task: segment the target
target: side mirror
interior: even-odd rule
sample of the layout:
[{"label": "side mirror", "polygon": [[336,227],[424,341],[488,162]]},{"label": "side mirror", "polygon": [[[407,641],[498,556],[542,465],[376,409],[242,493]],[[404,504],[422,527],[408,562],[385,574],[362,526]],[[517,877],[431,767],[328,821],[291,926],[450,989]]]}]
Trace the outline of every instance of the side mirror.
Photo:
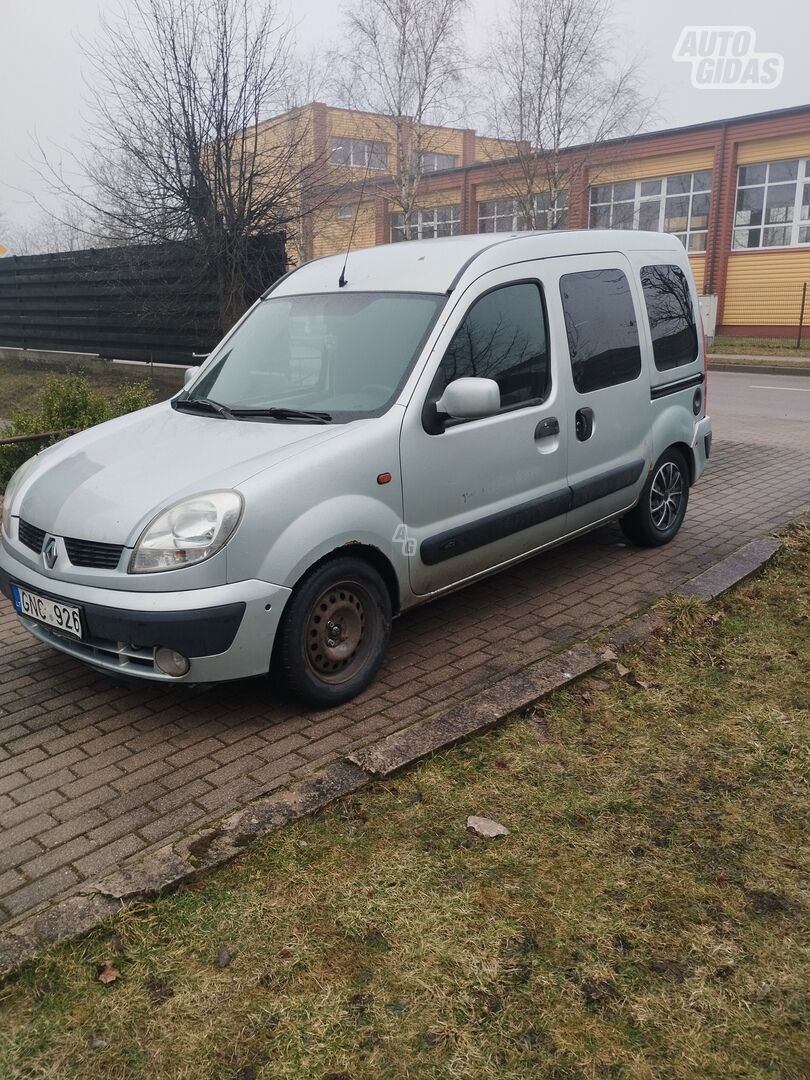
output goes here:
[{"label": "side mirror", "polygon": [[183,383],[184,387],[188,386],[193,379],[196,375],[200,368],[194,367],[189,367],[185,369]]},{"label": "side mirror", "polygon": [[500,390],[496,381],[491,379],[478,377],[461,377],[448,384],[441,397],[436,403],[436,410],[454,419],[466,419],[481,418],[496,414],[501,408]]}]

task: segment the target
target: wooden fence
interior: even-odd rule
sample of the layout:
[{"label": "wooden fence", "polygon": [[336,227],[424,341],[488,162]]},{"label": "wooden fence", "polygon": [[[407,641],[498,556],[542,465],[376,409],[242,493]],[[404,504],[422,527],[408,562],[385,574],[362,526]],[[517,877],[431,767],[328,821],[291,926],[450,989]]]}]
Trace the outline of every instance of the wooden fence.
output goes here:
[{"label": "wooden fence", "polygon": [[[0,346],[20,348],[92,353],[108,358],[187,364],[200,363],[193,354],[207,354],[221,335],[214,279],[200,272],[190,244],[167,244],[122,247],[0,259]],[[256,297],[285,271],[284,235],[256,236],[251,243],[252,292]]]}]

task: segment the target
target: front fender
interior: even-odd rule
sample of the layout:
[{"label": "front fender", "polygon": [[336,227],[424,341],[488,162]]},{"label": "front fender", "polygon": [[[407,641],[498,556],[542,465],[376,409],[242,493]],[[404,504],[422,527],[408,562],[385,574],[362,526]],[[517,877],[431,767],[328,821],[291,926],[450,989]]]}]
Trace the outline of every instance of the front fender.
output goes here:
[{"label": "front fender", "polygon": [[259,578],[291,589],[313,565],[335,551],[358,543],[377,549],[391,564],[400,584],[407,581],[407,544],[399,541],[402,530],[402,517],[393,508],[372,497],[360,495],[340,495],[326,500],[308,508],[288,523],[271,541],[259,564]]}]

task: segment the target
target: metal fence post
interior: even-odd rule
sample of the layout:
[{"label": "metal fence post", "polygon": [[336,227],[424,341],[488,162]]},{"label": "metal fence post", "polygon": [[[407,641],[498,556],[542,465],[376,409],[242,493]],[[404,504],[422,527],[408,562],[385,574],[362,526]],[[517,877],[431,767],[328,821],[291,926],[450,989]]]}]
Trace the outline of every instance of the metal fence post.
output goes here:
[{"label": "metal fence post", "polygon": [[802,341],[803,324],[806,306],[808,283],[804,281],[803,288],[797,339],[796,348],[800,349]]}]

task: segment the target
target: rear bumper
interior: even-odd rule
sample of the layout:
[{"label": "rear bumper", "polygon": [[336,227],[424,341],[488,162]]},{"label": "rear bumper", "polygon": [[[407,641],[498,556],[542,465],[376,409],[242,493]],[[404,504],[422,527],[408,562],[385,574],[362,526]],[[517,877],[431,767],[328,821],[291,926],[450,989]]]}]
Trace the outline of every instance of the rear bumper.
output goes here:
[{"label": "rear bumper", "polygon": [[[274,636],[290,590],[266,582],[251,580],[213,588],[161,593],[136,593],[82,586],[53,579],[37,573],[17,561],[6,549],[0,549],[0,591],[11,600],[11,582],[45,596],[82,607],[83,635],[81,640],[61,633],[18,613],[21,624],[39,640],[102,670],[170,683],[214,682],[254,676],[268,672]],[[179,679],[161,673],[154,665],[154,651],[159,647],[176,650],[191,660],[189,673]]]},{"label": "rear bumper", "polygon": [[711,451],[712,443],[712,429],[710,417],[706,416],[696,424],[692,446],[692,452],[694,468],[693,482],[698,480],[704,471]]}]

